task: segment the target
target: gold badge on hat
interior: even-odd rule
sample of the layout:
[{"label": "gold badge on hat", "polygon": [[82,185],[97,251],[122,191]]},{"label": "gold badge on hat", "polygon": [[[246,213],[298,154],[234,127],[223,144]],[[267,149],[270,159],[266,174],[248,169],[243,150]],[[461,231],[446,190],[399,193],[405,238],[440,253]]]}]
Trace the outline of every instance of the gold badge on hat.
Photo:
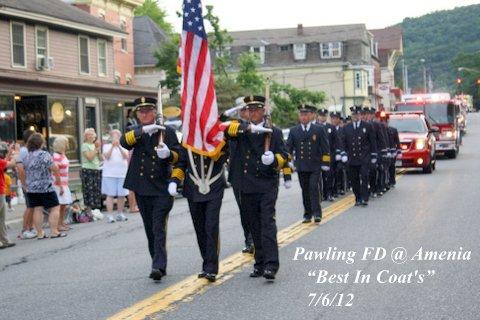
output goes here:
[{"label": "gold badge on hat", "polygon": [[317,139],[316,135],[313,135],[312,137],[313,141],[316,141],[316,137]]},{"label": "gold badge on hat", "polygon": [[145,103],[145,97],[141,97],[141,103]]}]

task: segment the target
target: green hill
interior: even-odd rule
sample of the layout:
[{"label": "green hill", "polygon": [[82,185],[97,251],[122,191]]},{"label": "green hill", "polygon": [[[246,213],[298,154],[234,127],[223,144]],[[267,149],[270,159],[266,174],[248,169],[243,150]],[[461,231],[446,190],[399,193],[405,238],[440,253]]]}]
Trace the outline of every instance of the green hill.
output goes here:
[{"label": "green hill", "polygon": [[452,60],[460,53],[472,53],[480,50],[480,4],[467,6],[460,7],[450,10],[439,11],[416,18],[406,18],[400,25],[404,31],[404,49],[405,61],[409,69],[409,87],[414,88],[423,86],[423,79],[420,59],[425,59],[426,67],[431,73],[435,91],[454,89],[457,72],[452,65]]}]

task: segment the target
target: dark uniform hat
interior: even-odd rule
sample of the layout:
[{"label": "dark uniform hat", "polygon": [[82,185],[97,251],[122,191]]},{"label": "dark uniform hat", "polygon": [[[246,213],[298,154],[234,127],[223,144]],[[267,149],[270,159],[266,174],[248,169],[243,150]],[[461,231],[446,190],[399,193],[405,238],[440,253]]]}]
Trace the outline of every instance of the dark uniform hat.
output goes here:
[{"label": "dark uniform hat", "polygon": [[341,112],[339,112],[335,111],[337,112],[332,112],[330,113],[330,117],[332,118],[334,117],[342,119],[341,118]]},{"label": "dark uniform hat", "polygon": [[247,108],[263,108],[265,105],[265,97],[261,96],[246,96],[244,99],[244,103],[245,103]]},{"label": "dark uniform hat", "polygon": [[321,108],[318,110],[318,114],[324,116],[328,115],[328,109],[325,108]]},{"label": "dark uniform hat", "polygon": [[360,112],[363,113],[370,113],[370,107],[366,106],[364,106],[361,110]]},{"label": "dark uniform hat", "polygon": [[355,105],[351,107],[350,106],[350,111],[353,113],[360,113],[362,110],[362,106],[359,106]]},{"label": "dark uniform hat", "polygon": [[144,107],[155,108],[157,103],[157,99],[149,97],[141,97],[134,100],[135,111],[136,110],[137,110]]},{"label": "dark uniform hat", "polygon": [[311,112],[315,113],[317,110],[317,108],[315,106],[311,105],[302,104],[297,107],[300,112]]}]

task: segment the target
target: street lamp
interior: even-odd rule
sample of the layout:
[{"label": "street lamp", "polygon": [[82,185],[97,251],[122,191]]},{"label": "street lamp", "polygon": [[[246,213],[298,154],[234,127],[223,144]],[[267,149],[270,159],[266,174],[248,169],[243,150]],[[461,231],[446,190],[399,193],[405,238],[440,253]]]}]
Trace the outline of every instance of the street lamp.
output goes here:
[{"label": "street lamp", "polygon": [[423,75],[424,89],[424,93],[427,93],[427,82],[425,62],[425,59],[421,58],[423,59],[420,59],[421,64],[422,62],[423,71]]}]

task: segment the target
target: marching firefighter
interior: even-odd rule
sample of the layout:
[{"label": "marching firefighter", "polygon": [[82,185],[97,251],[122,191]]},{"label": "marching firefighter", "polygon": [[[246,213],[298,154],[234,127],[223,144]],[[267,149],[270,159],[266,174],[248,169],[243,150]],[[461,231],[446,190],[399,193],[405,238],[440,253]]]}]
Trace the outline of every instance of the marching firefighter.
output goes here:
[{"label": "marching firefighter", "polygon": [[[324,108],[318,110],[317,124],[325,130],[329,144],[329,153],[334,156],[336,152],[336,132],[331,124],[327,122],[328,110]],[[333,192],[334,178],[333,171],[328,170],[322,172],[322,186],[323,200],[334,201]],[[332,167],[332,162],[330,162],[328,167]],[[330,161],[335,160],[331,158]]]},{"label": "marching firefighter", "polygon": [[354,106],[350,108],[352,115],[352,122],[344,127],[342,138],[345,149],[348,159],[348,173],[356,200],[355,206],[368,206],[369,195],[368,191],[369,169],[370,165],[377,163],[377,150],[375,133],[371,125],[367,122],[361,120],[360,115],[362,108],[361,106]]},{"label": "marching firefighter", "polygon": [[215,282],[218,271],[218,259],[220,247],[219,236],[219,217],[226,181],[224,173],[225,165],[228,155],[226,152],[226,144],[211,155],[202,155],[193,151],[189,148],[185,149],[180,160],[173,170],[172,179],[168,188],[170,195],[176,196],[178,185],[184,180],[183,192],[183,196],[187,199],[200,251],[203,261],[202,270],[198,275],[199,278],[204,278],[210,282]]},{"label": "marching firefighter", "polygon": [[[251,233],[249,229],[247,216],[241,205],[240,196],[241,191],[238,183],[240,180],[238,176],[242,174],[241,168],[242,164],[237,154],[237,140],[233,139],[229,141],[228,181],[232,187],[236,202],[239,209],[241,223],[244,235],[244,239],[245,246],[242,250],[243,253],[247,253],[254,254],[254,247]],[[236,106],[224,112],[221,117],[221,121],[226,121],[238,112],[239,118],[231,121],[234,123],[239,123],[243,125],[248,125],[249,121],[249,112],[244,101],[244,97],[238,97],[235,102]]]},{"label": "marching firefighter", "polygon": [[136,115],[139,121],[138,126],[133,126],[121,137],[120,142],[123,147],[133,151],[125,181],[124,188],[134,191],[144,225],[149,251],[152,258],[152,270],[149,277],[158,282],[166,273],[167,262],[166,239],[167,222],[169,213],[172,208],[174,199],[168,192],[168,186],[171,178],[172,166],[177,162],[182,151],[174,129],[170,127],[165,127],[155,122],[157,114],[156,107],[157,102],[156,98],[142,97],[134,101]]},{"label": "marching firefighter", "polygon": [[331,122],[335,132],[336,140],[335,152],[335,156],[331,170],[334,178],[333,188],[333,192],[334,196],[343,195],[346,193],[347,185],[346,162],[347,157],[342,144],[343,127],[342,120],[340,111],[330,113]]},{"label": "marching firefighter", "polygon": [[385,169],[388,165],[389,158],[385,132],[382,130],[382,126],[378,122],[374,121],[375,115],[375,108],[365,107],[362,111],[362,115],[364,116],[366,121],[371,124],[375,135],[377,147],[379,154],[378,161],[374,164],[371,165],[370,172],[370,188],[369,192],[370,196],[375,198],[382,195],[384,190],[385,180]]},{"label": "marching firefighter", "polygon": [[396,184],[396,158],[400,156],[402,152],[400,146],[400,141],[398,131],[395,127],[387,126],[387,130],[389,135],[389,145],[391,157],[391,160],[388,167],[388,188],[394,188]]},{"label": "marching firefighter", "polygon": [[287,141],[287,149],[290,154],[294,155],[295,168],[298,173],[299,180],[302,191],[302,195],[304,210],[303,223],[310,223],[313,216],[315,223],[320,223],[322,218],[321,201],[321,192],[320,188],[322,171],[327,173],[330,169],[330,147],[326,130],[320,126],[311,122],[311,115],[316,113],[316,109],[314,106],[304,105],[298,106],[300,123],[291,129]]},{"label": "marching firefighter", "polygon": [[247,215],[255,249],[254,254],[255,260],[254,269],[250,277],[263,277],[269,280],[274,280],[279,267],[279,260],[277,238],[277,228],[275,218],[275,206],[278,194],[279,180],[279,171],[284,167],[288,157],[281,130],[269,125],[268,114],[269,110],[265,110],[266,100],[263,96],[247,96],[244,100],[249,112],[250,124],[242,123],[231,123],[226,132],[228,137],[236,141],[237,156],[241,164],[240,168],[232,168],[232,170],[240,170],[240,174],[234,175],[234,182],[240,189],[240,202]]}]

